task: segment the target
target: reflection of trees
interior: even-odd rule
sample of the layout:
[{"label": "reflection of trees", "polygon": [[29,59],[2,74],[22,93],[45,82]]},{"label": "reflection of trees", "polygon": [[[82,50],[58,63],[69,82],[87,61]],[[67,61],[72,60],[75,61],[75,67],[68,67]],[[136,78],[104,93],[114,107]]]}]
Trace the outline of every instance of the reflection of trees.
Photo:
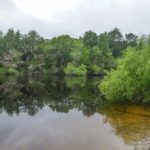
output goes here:
[{"label": "reflection of trees", "polygon": [[99,95],[98,91],[97,86],[99,82],[99,78],[93,78],[94,80],[94,85],[92,79],[87,81],[86,77],[61,77],[63,78],[53,76],[51,77],[34,77],[34,78],[27,76],[24,76],[20,77],[15,77],[2,82],[0,86],[0,93],[1,91],[0,100],[0,110],[1,112],[6,111],[9,115],[13,115],[14,113],[18,114],[22,112],[26,112],[30,115],[34,115],[41,109],[46,105],[48,105],[49,106],[51,110],[59,112],[67,112],[72,109],[77,109],[83,111],[83,114],[89,116],[95,113],[98,109],[97,109],[99,102]]},{"label": "reflection of trees", "polygon": [[5,111],[10,115],[14,113],[18,114],[21,112],[28,112],[28,114],[33,115],[38,111],[38,109],[43,107],[43,104],[40,98],[42,95],[43,89],[41,85],[43,85],[40,83],[24,77],[18,78],[19,79],[14,78],[8,81],[1,85],[0,89],[1,93],[0,98],[0,109]]},{"label": "reflection of trees", "polygon": [[123,139],[125,143],[130,145],[132,144],[136,144],[150,136],[150,111],[148,107],[141,106],[127,105],[111,105],[104,102],[102,97],[100,97],[99,92],[97,86],[99,83],[100,78],[89,78],[88,81],[86,77],[62,77],[62,78],[54,76],[50,77],[35,77],[21,76],[23,77],[4,78],[0,79],[0,112],[2,113],[3,111],[12,116],[14,113],[19,114],[22,112],[28,113],[30,115],[34,115],[42,108],[47,105],[53,111],[62,112],[66,113],[72,109],[76,109],[82,112],[86,117],[93,115],[96,111],[105,116],[104,122],[106,123],[108,122],[114,129],[115,134]]},{"label": "reflection of trees", "polygon": [[126,144],[137,144],[143,139],[149,136],[150,136],[150,111],[148,107],[131,105],[109,105],[100,110],[100,111],[101,114],[105,115],[105,119],[104,122],[109,122],[110,124],[114,129],[115,134],[123,139]]}]

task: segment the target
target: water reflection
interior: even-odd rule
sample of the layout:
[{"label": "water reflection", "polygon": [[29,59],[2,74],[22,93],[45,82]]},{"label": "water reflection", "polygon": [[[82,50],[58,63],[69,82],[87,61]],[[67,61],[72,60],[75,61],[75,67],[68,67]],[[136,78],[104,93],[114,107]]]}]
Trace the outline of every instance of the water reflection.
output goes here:
[{"label": "water reflection", "polygon": [[54,76],[50,77],[35,77],[24,76],[20,77],[12,78],[6,80],[6,82],[1,81],[0,90],[1,93],[0,98],[0,112],[4,112],[3,111],[7,112],[7,114],[12,115],[15,113],[19,115],[19,113],[23,112],[27,112],[28,114],[33,116],[34,115],[41,109],[46,105],[47,105],[54,111],[67,113],[69,110],[74,109],[82,110],[84,115],[90,116],[96,112],[98,104],[101,102],[97,86],[98,86],[100,78],[94,78],[94,80],[89,79],[88,82],[86,77],[64,77],[62,78]]},{"label": "water reflection", "polygon": [[135,145],[135,149],[138,150],[149,150],[150,148],[150,107],[148,106],[127,105],[126,105],[125,104],[123,105],[111,105],[107,106],[107,109],[102,109],[100,110],[100,114],[106,115],[105,116],[104,122],[107,123],[107,122],[114,128],[114,132],[117,136],[122,138],[126,144],[133,145]]},{"label": "water reflection", "polygon": [[132,150],[134,149],[139,150],[148,150],[150,146],[150,107],[130,105],[109,104],[101,97],[98,89],[98,85],[101,79],[97,77],[90,78],[86,77],[60,77],[56,76],[46,77],[48,76],[42,77],[18,76],[20,77],[1,77],[0,80],[0,134],[0,149],[9,150],[30,150],[28,149],[37,150],[79,150],[96,150],[100,149],[105,150]]}]

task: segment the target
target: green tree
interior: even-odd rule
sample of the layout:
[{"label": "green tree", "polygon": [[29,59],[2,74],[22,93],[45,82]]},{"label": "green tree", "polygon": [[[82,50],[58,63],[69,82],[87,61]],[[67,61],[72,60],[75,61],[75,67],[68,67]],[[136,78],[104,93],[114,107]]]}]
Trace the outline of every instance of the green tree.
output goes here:
[{"label": "green tree", "polygon": [[23,40],[23,46],[25,50],[35,51],[38,50],[40,42],[39,44],[39,42],[41,37],[40,36],[35,30],[30,31],[27,35],[24,35]]},{"label": "green tree", "polygon": [[148,45],[147,41],[148,43],[147,36],[145,35],[143,35],[140,37],[139,38],[137,41],[137,49],[141,50],[146,47],[148,46]]},{"label": "green tree", "polygon": [[5,50],[14,50],[15,48],[15,34],[14,29],[9,29],[5,36],[4,37],[5,46]]},{"label": "green tree", "polygon": [[104,51],[106,52],[111,51],[109,44],[109,36],[107,32],[105,32],[103,33],[98,36],[98,47]]},{"label": "green tree", "polygon": [[119,101],[128,101],[133,103],[137,103],[150,101],[150,94],[149,90],[150,86],[150,78],[149,74],[150,68],[150,59],[149,61],[150,55],[150,47],[148,47],[142,50],[137,50],[134,48],[129,47],[131,48],[128,48],[124,58],[118,60],[118,65],[116,70],[112,70],[104,79],[102,83],[100,84],[100,88],[102,92],[108,100]]},{"label": "green tree", "polygon": [[135,34],[131,33],[128,34],[125,34],[125,38],[128,44],[128,46],[131,46],[135,47],[137,44],[138,35],[137,37]]},{"label": "green tree", "polygon": [[96,33],[92,31],[89,31],[85,32],[85,33],[82,38],[84,45],[88,47],[89,48],[90,48],[94,47],[97,43],[98,38]]},{"label": "green tree", "polygon": [[21,51],[22,47],[22,45],[21,40],[22,36],[20,32],[21,31],[17,31],[14,36],[14,49],[20,51]]},{"label": "green tree", "polygon": [[122,50],[124,50],[127,46],[125,40],[123,39],[123,35],[122,34],[118,28],[113,29],[112,31],[108,32],[109,40],[109,46],[112,50],[112,53],[114,57],[117,57],[121,56],[122,52]]},{"label": "green tree", "polygon": [[4,36],[2,32],[0,30],[0,54],[1,56],[4,50]]},{"label": "green tree", "polygon": [[73,47],[73,39],[67,35],[64,35],[54,38],[47,42],[44,48],[44,49],[46,53],[46,59],[47,63],[49,59],[50,63],[51,62],[48,67],[48,68],[52,69],[56,69],[56,72],[63,72],[65,67],[66,67],[67,63],[71,61],[71,56],[70,54]]}]

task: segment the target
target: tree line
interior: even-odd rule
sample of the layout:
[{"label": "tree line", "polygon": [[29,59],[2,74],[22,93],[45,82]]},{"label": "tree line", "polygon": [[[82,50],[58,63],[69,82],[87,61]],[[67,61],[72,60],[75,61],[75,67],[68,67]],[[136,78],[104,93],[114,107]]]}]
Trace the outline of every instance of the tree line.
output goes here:
[{"label": "tree line", "polygon": [[107,71],[117,68],[117,59],[123,56],[124,51],[128,47],[135,47],[141,50],[144,44],[145,40],[143,36],[139,38],[136,34],[130,33],[123,35],[118,28],[114,28],[112,31],[106,32],[98,34],[92,31],[88,31],[78,38],[73,38],[68,35],[63,35],[49,39],[46,39],[40,36],[37,32],[33,30],[26,34],[21,34],[20,31],[14,31],[14,29],[9,29],[6,34],[0,33],[0,58],[1,56],[0,65],[0,72],[14,73],[27,71],[57,74],[76,75],[103,75]]}]

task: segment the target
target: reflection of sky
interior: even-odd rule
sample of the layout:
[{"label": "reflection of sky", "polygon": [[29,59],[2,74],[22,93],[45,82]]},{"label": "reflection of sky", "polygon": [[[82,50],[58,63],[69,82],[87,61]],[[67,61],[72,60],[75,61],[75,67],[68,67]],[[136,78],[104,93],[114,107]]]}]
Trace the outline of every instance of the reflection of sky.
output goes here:
[{"label": "reflection of sky", "polygon": [[85,117],[81,113],[73,110],[68,113],[69,114],[52,112],[47,106],[41,110],[34,116],[29,116],[23,112],[18,116],[9,117],[5,112],[0,117],[0,149],[5,150],[63,150],[119,150],[127,150],[131,148],[123,144],[122,140],[115,136],[109,124],[104,124],[102,115],[96,114],[89,118]]}]

